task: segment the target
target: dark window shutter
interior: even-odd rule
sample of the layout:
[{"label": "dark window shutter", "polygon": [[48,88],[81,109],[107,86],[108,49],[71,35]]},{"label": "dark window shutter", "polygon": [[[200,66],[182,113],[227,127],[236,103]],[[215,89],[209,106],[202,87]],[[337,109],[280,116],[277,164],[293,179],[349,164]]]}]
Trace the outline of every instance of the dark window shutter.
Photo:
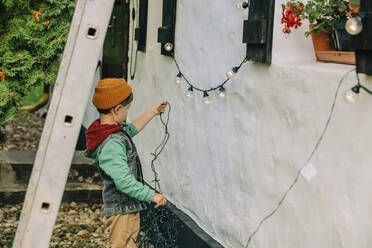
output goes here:
[{"label": "dark window shutter", "polygon": [[360,15],[362,18],[363,26],[363,30],[357,35],[352,37],[353,47],[355,48],[356,58],[356,62],[357,72],[366,74],[372,76],[372,13],[372,1],[366,0],[360,0]]},{"label": "dark window shutter", "polygon": [[144,52],[146,48],[147,25],[148,9],[148,0],[140,0],[139,5],[139,21],[138,26],[135,30],[135,39],[138,43],[138,45],[137,50],[142,51]]},{"label": "dark window shutter", "polygon": [[271,64],[272,52],[273,30],[274,14],[275,0],[250,0],[249,15],[248,20],[244,20],[243,39],[243,43],[247,43],[247,50],[246,54],[248,59],[254,61],[269,64]]}]

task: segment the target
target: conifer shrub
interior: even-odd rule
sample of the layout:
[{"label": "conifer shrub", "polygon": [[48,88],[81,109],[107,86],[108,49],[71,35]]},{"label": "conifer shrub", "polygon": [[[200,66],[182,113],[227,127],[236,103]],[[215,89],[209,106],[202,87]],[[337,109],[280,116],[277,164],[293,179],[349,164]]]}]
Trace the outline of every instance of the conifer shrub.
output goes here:
[{"label": "conifer shrub", "polygon": [[54,83],[56,78],[65,43],[66,43],[70,25],[75,6],[75,1],[69,0],[0,0],[0,7],[1,11],[0,18],[0,126],[3,126],[5,121],[12,119],[17,114],[17,108],[22,98],[35,87],[42,85],[50,85]]}]

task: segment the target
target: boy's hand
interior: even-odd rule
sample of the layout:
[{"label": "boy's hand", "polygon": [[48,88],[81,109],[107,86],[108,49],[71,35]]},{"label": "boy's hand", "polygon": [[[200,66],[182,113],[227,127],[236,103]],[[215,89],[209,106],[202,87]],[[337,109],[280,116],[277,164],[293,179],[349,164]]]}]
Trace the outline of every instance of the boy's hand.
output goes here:
[{"label": "boy's hand", "polygon": [[153,119],[155,115],[159,115],[163,113],[167,105],[167,101],[162,101],[151,108],[144,113],[143,115],[139,117],[131,123],[137,128],[138,132],[140,132],[147,124],[147,123]]},{"label": "boy's hand", "polygon": [[155,203],[155,208],[157,208],[161,206],[165,206],[167,201],[164,195],[156,193],[155,193],[153,198],[152,201],[153,202]]},{"label": "boy's hand", "polygon": [[167,101],[163,101],[159,103],[152,107],[152,111],[155,115],[159,115],[163,113],[164,113],[164,111],[167,105]]}]

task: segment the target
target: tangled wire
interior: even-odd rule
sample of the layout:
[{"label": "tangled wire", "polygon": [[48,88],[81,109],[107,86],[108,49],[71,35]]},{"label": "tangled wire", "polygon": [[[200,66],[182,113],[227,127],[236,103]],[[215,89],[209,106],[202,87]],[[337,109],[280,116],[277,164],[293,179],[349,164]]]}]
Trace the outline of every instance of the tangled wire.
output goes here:
[{"label": "tangled wire", "polygon": [[[178,248],[176,241],[177,233],[178,235],[179,222],[178,218],[171,213],[168,209],[163,207],[159,208],[155,208],[153,203],[141,218],[141,228],[139,233],[135,241],[138,247],[145,248]],[[155,189],[157,192],[161,192],[160,184],[160,180],[157,172],[155,168],[155,162],[163,150],[169,139],[170,135],[168,131],[168,126],[170,113],[171,109],[171,105],[169,103],[167,104],[168,108],[167,119],[163,120],[161,113],[160,118],[161,122],[164,127],[164,137],[161,143],[156,147],[155,152],[150,154],[154,157],[151,162],[151,168],[154,174],[154,179]]]}]

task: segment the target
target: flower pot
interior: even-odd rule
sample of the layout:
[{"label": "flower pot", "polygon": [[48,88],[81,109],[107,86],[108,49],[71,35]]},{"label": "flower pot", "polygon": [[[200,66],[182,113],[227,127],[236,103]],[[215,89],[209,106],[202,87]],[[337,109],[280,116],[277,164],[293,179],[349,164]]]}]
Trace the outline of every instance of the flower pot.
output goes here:
[{"label": "flower pot", "polygon": [[335,51],[335,49],[334,42],[330,33],[322,30],[321,30],[316,33],[310,32],[311,34],[314,50],[315,51]]},{"label": "flower pot", "polygon": [[[319,31],[315,34],[311,33],[314,49],[316,60],[318,61],[334,63],[351,64],[355,64],[355,56],[354,52],[342,51],[336,51],[335,47],[335,43],[330,33],[323,31]],[[345,48],[345,44],[341,42],[339,47]],[[339,34],[339,38],[342,39],[341,37]]]}]

